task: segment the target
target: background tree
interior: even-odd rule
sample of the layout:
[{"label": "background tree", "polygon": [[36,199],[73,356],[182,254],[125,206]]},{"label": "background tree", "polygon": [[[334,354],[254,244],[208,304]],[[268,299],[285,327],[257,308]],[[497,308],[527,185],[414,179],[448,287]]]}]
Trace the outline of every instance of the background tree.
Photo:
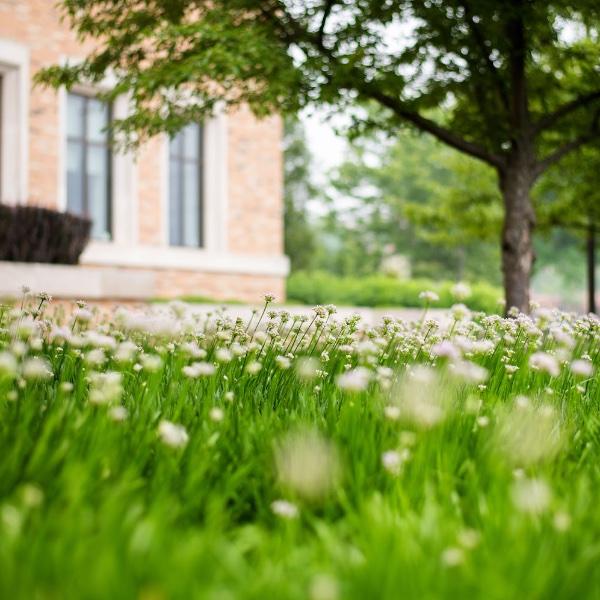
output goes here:
[{"label": "background tree", "polygon": [[[416,276],[438,279],[481,279],[495,284],[499,282],[497,245],[489,243],[497,237],[501,220],[501,206],[493,176],[493,171],[437,142],[433,138],[406,131],[392,139],[375,132],[352,141],[347,158],[331,176],[330,183],[342,207],[339,211],[350,220],[358,237],[372,240],[377,253],[369,272],[379,269],[387,246],[409,259],[412,273]],[[365,266],[370,261],[363,259]]]},{"label": "background tree", "polygon": [[290,258],[292,271],[312,269],[315,251],[315,238],[314,227],[309,220],[307,208],[307,203],[319,194],[311,179],[311,169],[312,157],[307,146],[303,125],[297,117],[288,117],[285,122],[284,149],[284,246],[285,252]]},{"label": "background tree", "polygon": [[[561,170],[555,169],[550,171],[540,184],[540,225],[547,230],[557,227],[572,231],[585,240],[588,312],[597,313],[596,292],[596,269],[597,237],[600,230],[600,147],[593,144],[566,158]],[[564,176],[565,171],[569,173],[569,177]]]},{"label": "background tree", "polygon": [[[100,47],[79,65],[55,66],[39,78],[55,85],[71,85],[79,79],[99,81],[110,68],[119,81],[107,98],[128,92],[134,112],[117,125],[137,141],[160,131],[176,132],[188,120],[200,119],[221,102],[230,105],[247,102],[258,115],[276,110],[293,111],[309,103],[344,104],[375,102],[387,110],[385,116],[376,125],[393,133],[406,124],[429,134],[448,145],[495,168],[503,201],[502,264],[507,305],[529,310],[529,284],[533,262],[532,234],[536,221],[530,191],[541,174],[567,154],[598,137],[600,113],[600,42],[598,34],[600,6],[596,0],[397,0],[363,0],[351,2],[337,0],[150,0],[142,4],[133,0],[61,0],[67,16],[80,35],[96,37]],[[437,121],[430,111],[437,107],[444,117]]]}]

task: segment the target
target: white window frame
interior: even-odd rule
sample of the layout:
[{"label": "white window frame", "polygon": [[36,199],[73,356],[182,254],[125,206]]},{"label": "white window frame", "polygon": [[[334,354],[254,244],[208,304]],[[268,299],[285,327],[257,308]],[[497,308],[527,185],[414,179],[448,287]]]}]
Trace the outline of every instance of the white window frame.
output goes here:
[{"label": "white window frame", "polygon": [[8,39],[0,38],[0,76],[2,80],[1,117],[0,164],[0,202],[8,204],[19,204],[26,203],[28,199],[28,167],[29,141],[28,130],[30,77],[29,70],[29,49],[25,46]]},{"label": "white window frame", "polygon": [[[112,163],[111,211],[112,219],[111,228],[112,236],[109,241],[91,241],[88,247],[111,245],[129,245],[135,243],[137,239],[137,212],[138,208],[137,193],[137,183],[135,159],[134,154],[112,151],[111,155]],[[66,167],[67,145],[67,107],[68,91],[62,87],[58,92],[59,111],[58,210],[67,211],[67,180]],[[76,85],[70,90],[72,93],[93,96],[101,92],[110,90],[115,84],[114,78],[108,77],[97,86]],[[112,103],[112,118],[122,118],[126,116],[128,111],[128,99],[124,96],[120,96]]]}]

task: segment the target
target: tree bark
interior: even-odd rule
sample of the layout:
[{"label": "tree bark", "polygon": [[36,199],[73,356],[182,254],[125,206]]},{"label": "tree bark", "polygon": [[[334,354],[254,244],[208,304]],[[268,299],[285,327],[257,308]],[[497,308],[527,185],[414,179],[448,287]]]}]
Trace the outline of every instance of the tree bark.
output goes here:
[{"label": "tree bark", "polygon": [[502,237],[502,265],[507,313],[513,307],[522,312],[528,313],[530,309],[530,282],[534,260],[533,239],[533,232],[535,225],[535,214],[531,203],[530,194],[534,179],[533,174],[528,162],[517,161],[500,174],[500,187],[502,192],[505,210]]},{"label": "tree bark", "polygon": [[596,284],[595,280],[596,262],[596,230],[593,224],[590,224],[587,234],[587,272],[588,294],[588,313],[597,313],[596,300]]}]

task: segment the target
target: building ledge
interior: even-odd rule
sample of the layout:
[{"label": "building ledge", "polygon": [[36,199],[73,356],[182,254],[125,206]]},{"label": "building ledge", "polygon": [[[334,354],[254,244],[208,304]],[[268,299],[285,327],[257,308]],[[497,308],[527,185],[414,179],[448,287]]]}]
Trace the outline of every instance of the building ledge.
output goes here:
[{"label": "building ledge", "polygon": [[35,263],[5,262],[0,263],[0,298],[19,298],[22,294],[22,287],[26,286],[35,293],[44,292],[59,298],[85,299],[146,300],[155,297],[156,283],[156,274],[150,271],[135,271],[116,268],[97,268],[78,265],[62,265]]},{"label": "building ledge", "polygon": [[91,242],[81,257],[81,263],[85,265],[95,265],[155,269],[183,270],[210,273],[286,277],[289,272],[289,258],[283,255],[261,255],[216,253],[201,249],[178,247],[148,246],[141,245],[126,246],[108,242]]}]

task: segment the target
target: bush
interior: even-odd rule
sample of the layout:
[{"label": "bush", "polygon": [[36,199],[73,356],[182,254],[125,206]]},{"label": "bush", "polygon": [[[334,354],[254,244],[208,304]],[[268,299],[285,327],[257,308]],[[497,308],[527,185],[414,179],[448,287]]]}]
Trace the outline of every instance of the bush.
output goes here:
[{"label": "bush", "polygon": [[0,260],[9,261],[47,263],[76,264],[90,238],[91,224],[89,219],[71,214],[33,206],[14,206],[0,205]]},{"label": "bush", "polygon": [[[287,279],[287,294],[288,300],[314,305],[331,303],[341,305],[350,305],[374,307],[396,306],[407,307],[421,307],[424,303],[418,296],[423,290],[430,290],[436,292],[440,298],[439,302],[434,303],[434,307],[447,308],[458,302],[451,290],[455,282],[446,281],[440,282],[424,279],[400,280],[382,275],[374,275],[363,277],[341,277],[325,272],[295,272]],[[471,296],[461,301],[474,311],[498,312],[498,299],[502,297],[501,290],[485,283],[471,284]]]}]

